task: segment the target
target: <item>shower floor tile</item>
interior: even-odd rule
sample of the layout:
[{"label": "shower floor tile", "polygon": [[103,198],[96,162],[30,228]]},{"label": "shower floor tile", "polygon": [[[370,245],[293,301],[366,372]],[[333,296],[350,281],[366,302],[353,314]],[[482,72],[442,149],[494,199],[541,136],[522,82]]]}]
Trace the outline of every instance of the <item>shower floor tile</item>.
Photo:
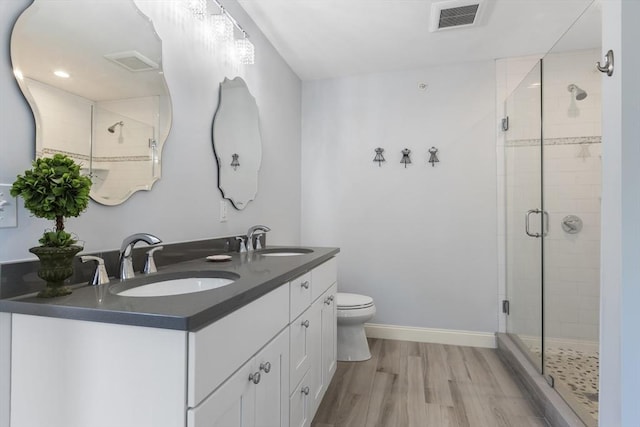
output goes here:
[{"label": "shower floor tile", "polygon": [[[544,360],[546,373],[553,376],[556,384],[560,383],[570,392],[576,403],[580,405],[583,410],[582,412],[591,415],[596,421],[598,418],[598,395],[599,373],[599,355],[597,351],[586,351],[560,347],[555,347],[546,349]],[[531,350],[538,355],[540,354],[539,348]]]}]

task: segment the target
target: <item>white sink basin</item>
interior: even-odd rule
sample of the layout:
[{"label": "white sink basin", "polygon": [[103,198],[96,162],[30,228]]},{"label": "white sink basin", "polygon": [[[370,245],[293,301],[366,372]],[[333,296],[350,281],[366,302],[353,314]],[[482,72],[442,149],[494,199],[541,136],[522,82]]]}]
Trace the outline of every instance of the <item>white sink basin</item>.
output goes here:
[{"label": "white sink basin", "polygon": [[166,296],[200,292],[218,288],[229,285],[236,280],[223,278],[184,278],[182,279],[175,279],[156,282],[128,289],[117,293],[116,295],[130,297],[143,297]]},{"label": "white sink basin", "polygon": [[269,257],[270,256],[277,257],[298,256],[314,252],[310,249],[300,248],[274,248],[272,249],[266,249],[259,251],[260,255]]}]

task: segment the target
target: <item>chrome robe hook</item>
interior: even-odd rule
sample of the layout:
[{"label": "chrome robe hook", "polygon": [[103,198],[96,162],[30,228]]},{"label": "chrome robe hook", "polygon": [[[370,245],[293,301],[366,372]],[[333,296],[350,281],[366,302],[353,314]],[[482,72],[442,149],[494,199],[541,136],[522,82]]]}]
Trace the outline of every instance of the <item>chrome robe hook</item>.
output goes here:
[{"label": "chrome robe hook", "polygon": [[609,50],[606,54],[604,64],[603,66],[599,61],[596,63],[596,67],[600,72],[605,73],[609,76],[612,76],[614,69],[614,55],[612,50]]}]

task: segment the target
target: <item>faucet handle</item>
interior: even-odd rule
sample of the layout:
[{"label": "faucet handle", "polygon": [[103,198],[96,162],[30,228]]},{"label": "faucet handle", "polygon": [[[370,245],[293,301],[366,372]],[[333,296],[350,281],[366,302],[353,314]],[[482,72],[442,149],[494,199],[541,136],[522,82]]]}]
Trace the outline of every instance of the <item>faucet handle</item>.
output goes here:
[{"label": "faucet handle", "polygon": [[239,236],[238,235],[235,239],[240,241],[239,246],[239,253],[246,253],[247,251],[247,249],[245,245],[245,237]]},{"label": "faucet handle", "polygon": [[102,258],[95,256],[90,256],[86,255],[80,257],[81,261],[84,263],[91,261],[96,262],[96,269],[92,278],[89,284],[92,285],[101,285],[109,283],[109,278]]},{"label": "faucet handle", "polygon": [[254,248],[255,250],[259,250],[262,249],[261,240],[261,235],[265,233],[257,233],[256,236]]},{"label": "faucet handle", "polygon": [[157,270],[154,258],[154,254],[155,252],[163,249],[163,246],[154,246],[154,247],[146,252],[147,254],[146,260],[145,263],[143,270],[143,274],[155,273]]}]

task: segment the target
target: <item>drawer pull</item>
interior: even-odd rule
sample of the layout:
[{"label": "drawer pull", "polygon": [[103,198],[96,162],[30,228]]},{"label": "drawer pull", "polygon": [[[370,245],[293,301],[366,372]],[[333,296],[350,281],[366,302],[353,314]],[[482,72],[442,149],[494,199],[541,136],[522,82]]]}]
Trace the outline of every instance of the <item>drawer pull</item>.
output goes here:
[{"label": "drawer pull", "polygon": [[309,395],[310,391],[310,388],[307,386],[306,386],[302,388],[301,391],[302,394]]},{"label": "drawer pull", "polygon": [[327,305],[331,305],[332,301],[330,297],[327,297],[324,302]]},{"label": "drawer pull", "polygon": [[310,324],[309,320],[305,320],[301,322],[301,326],[305,326],[303,327],[307,328],[311,325]]},{"label": "drawer pull", "polygon": [[271,369],[271,365],[270,362],[265,362],[267,363],[261,363],[260,366],[260,370],[262,370],[266,373],[269,373]]},{"label": "drawer pull", "polygon": [[301,283],[301,287],[305,289],[309,289],[310,285],[310,282],[309,281],[305,281]]},{"label": "drawer pull", "polygon": [[260,372],[256,372],[249,375],[249,381],[254,382],[252,383],[257,384],[260,382],[261,376]]}]

